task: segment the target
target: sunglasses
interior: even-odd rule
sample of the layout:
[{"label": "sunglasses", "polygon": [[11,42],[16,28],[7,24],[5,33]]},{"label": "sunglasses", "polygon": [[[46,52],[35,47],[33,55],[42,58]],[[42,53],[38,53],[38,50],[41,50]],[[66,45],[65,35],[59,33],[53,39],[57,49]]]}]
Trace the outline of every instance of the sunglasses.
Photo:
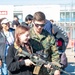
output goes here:
[{"label": "sunglasses", "polygon": [[34,23],[36,27],[40,27],[38,26],[43,27],[46,25],[44,24],[38,24]]}]

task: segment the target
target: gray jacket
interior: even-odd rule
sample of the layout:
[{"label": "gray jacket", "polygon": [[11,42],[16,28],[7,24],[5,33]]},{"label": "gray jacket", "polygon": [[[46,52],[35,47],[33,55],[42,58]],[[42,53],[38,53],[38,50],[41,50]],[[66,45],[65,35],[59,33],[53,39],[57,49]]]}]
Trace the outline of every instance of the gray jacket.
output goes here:
[{"label": "gray jacket", "polygon": [[5,36],[1,30],[0,32],[0,55],[2,59],[3,62],[5,62],[5,56],[6,44],[7,40]]},{"label": "gray jacket", "polygon": [[5,51],[6,45],[6,41],[5,37],[1,31],[0,32],[0,55],[2,59],[3,63],[5,60]]}]

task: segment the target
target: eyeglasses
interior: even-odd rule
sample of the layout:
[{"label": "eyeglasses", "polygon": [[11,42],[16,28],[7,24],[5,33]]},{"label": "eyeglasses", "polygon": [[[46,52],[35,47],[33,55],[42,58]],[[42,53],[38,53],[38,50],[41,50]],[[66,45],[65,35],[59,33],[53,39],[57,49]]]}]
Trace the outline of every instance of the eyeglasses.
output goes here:
[{"label": "eyeglasses", "polygon": [[36,27],[40,27],[38,26],[43,27],[46,25],[44,24],[38,24],[34,23]]}]

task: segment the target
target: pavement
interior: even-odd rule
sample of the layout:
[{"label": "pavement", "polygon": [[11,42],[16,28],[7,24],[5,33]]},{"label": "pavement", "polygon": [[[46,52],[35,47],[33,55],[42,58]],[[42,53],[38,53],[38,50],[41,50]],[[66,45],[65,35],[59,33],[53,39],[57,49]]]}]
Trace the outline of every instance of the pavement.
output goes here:
[{"label": "pavement", "polygon": [[66,49],[66,53],[65,51],[68,61],[68,62],[72,62],[75,63],[75,57],[74,59],[75,54],[74,49]]},{"label": "pavement", "polygon": [[[68,61],[68,65],[65,69],[65,71],[69,73],[71,75],[75,75],[75,58],[74,57],[75,53],[73,49],[66,49],[66,53],[65,51]],[[67,74],[62,74],[65,75],[69,75]]]}]

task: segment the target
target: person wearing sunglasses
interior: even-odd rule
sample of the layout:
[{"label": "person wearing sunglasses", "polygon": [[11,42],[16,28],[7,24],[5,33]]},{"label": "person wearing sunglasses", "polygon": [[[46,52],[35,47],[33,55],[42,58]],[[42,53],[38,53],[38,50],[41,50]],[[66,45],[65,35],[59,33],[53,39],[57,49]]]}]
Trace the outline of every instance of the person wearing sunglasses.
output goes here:
[{"label": "person wearing sunglasses", "polygon": [[[30,34],[32,41],[31,39],[31,43],[33,48],[34,53],[37,53],[41,55],[42,57],[43,55],[46,60],[47,61],[54,62],[58,62],[59,64],[60,59],[59,58],[59,54],[56,46],[54,37],[49,34],[50,33],[45,30],[44,29],[45,24],[46,22],[46,18],[44,13],[40,11],[36,12],[35,11],[33,18],[33,26],[30,30]],[[45,75],[49,75],[45,73],[46,71],[45,72],[41,74]],[[53,73],[55,72],[53,71],[54,72],[50,71],[50,74]],[[42,69],[41,72],[45,70],[43,69]]]},{"label": "person wearing sunglasses", "polygon": [[14,30],[11,30],[10,28],[10,24],[8,19],[6,18],[1,18],[0,21],[0,56],[2,60],[1,62],[0,60],[0,64],[2,73],[1,75],[8,75],[8,72],[6,62],[6,57],[8,53],[8,49],[10,45],[14,42]]}]

